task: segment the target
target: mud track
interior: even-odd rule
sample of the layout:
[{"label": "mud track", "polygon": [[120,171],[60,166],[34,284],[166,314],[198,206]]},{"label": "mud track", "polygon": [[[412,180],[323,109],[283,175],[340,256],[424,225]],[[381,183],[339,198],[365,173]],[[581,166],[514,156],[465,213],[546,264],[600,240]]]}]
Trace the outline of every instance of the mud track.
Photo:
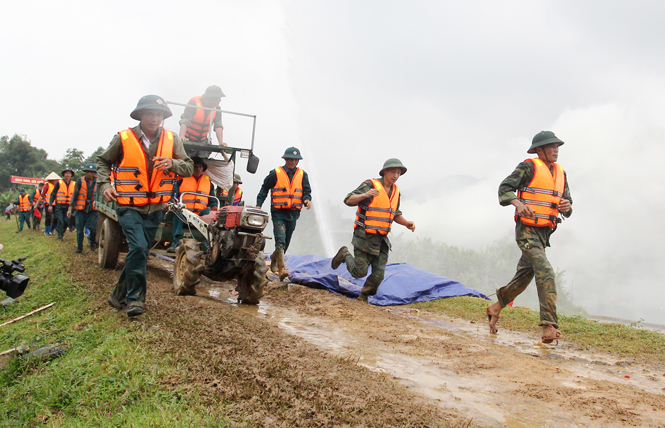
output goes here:
[{"label": "mud track", "polygon": [[[155,333],[153,348],[176,359],[184,376],[165,383],[165,387],[200,389],[211,405],[220,408],[234,426],[315,426],[381,427],[397,426],[622,427],[626,426],[665,427],[665,367],[618,360],[608,355],[582,352],[563,342],[558,347],[538,345],[535,337],[501,330],[497,337],[490,337],[486,326],[425,313],[403,307],[376,308],[338,295],[293,284],[271,282],[259,306],[236,305],[233,291],[235,284],[204,281],[197,288],[198,296],[176,297],[171,291],[171,264],[157,259],[150,259],[147,311],[138,321]],[[100,271],[91,265],[100,279],[94,286],[97,296],[106,296],[119,272]]]}]

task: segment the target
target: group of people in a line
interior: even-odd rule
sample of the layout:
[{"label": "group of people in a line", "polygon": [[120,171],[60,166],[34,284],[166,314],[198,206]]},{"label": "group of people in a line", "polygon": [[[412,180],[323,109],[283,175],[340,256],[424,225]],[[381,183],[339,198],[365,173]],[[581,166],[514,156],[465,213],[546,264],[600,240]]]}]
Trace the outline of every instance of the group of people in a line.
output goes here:
[{"label": "group of people in a line", "polygon": [[[178,134],[163,128],[161,122],[173,114],[162,97],[154,95],[143,96],[129,116],[140,123],[116,134],[108,147],[97,159],[98,188],[105,201],[117,203],[117,216],[129,246],[123,270],[108,300],[109,305],[131,317],[141,315],[145,308],[147,258],[168,201],[181,193],[190,192],[183,200],[191,211],[204,215],[219,208],[213,196],[215,189],[206,173],[206,160],[199,157],[189,158],[181,144],[185,140],[208,143],[211,126],[220,145],[224,145],[221,118],[214,109],[224,95],[219,87],[210,86],[202,96],[192,98],[182,117]],[[527,152],[538,156],[524,161],[499,185],[499,203],[515,207],[516,241],[522,252],[514,279],[497,291],[498,302],[489,305],[486,312],[491,333],[496,333],[501,310],[523,292],[535,275],[539,298],[543,342],[550,343],[561,338],[556,311],[555,274],[545,254],[551,236],[563,216],[568,218],[572,212],[572,201],[564,169],[557,163],[559,147],[565,143],[549,131],[542,131],[535,136]],[[345,204],[356,208],[352,239],[353,255],[347,247],[341,247],[331,261],[331,267],[337,270],[343,263],[354,278],[363,278],[371,268],[358,299],[365,302],[379,290],[391,246],[388,236],[394,222],[415,232],[415,223],[406,219],[401,210],[401,193],[396,183],[408,170],[398,158],[385,160],[377,178],[366,179],[343,199]],[[283,280],[288,276],[284,259],[302,209],[312,207],[311,188],[307,173],[297,166],[303,158],[299,149],[290,146],[283,155],[284,165],[271,170],[265,178],[256,199],[256,206],[260,208],[270,194],[270,207],[275,243],[270,269]],[[242,201],[241,178],[235,174],[233,188],[228,190],[217,189],[217,195],[233,192],[233,205]],[[174,251],[182,237],[183,222],[178,218],[174,223],[174,241],[169,251]],[[79,181],[71,193],[81,195],[95,183],[86,180],[87,188]],[[51,203],[61,201],[52,195]],[[70,207],[84,206],[71,202]],[[69,186],[61,180],[58,186]]]},{"label": "group of people in a line", "polygon": [[97,223],[97,212],[93,202],[96,189],[96,167],[94,163],[89,163],[82,168],[84,175],[75,180],[71,178],[76,174],[72,169],[68,168],[62,171],[62,178],[53,172],[44,179],[30,196],[24,190],[20,188],[18,200],[14,202],[19,214],[19,226],[17,233],[22,232],[25,223],[30,228],[31,217],[33,222],[32,228],[39,230],[40,221],[44,216],[44,235],[48,237],[57,233],[57,241],[62,241],[66,230],[73,231],[76,227],[77,242],[76,253],[82,253],[84,237],[87,232],[89,248],[93,251],[97,249],[96,235]]}]

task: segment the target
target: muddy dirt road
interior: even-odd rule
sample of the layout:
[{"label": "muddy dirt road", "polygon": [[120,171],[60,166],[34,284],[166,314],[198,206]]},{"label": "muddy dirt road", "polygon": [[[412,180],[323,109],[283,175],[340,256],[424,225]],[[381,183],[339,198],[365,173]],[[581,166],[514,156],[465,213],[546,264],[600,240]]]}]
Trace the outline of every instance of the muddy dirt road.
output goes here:
[{"label": "muddy dirt road", "polygon": [[404,307],[374,307],[338,295],[293,284],[271,282],[259,306],[236,305],[233,293],[234,283],[201,282],[197,296],[176,297],[171,294],[170,263],[154,259],[150,263],[147,313],[138,321],[157,332],[154,344],[169,355],[175,355],[186,369],[184,379],[173,379],[173,385],[187,383],[206,389],[214,401],[230,406],[227,413],[233,423],[261,426],[423,426],[572,427],[665,427],[665,367],[651,366],[576,350],[564,341],[557,347],[534,343],[535,338],[502,330],[496,338],[489,335],[485,326],[458,319],[444,318]]}]

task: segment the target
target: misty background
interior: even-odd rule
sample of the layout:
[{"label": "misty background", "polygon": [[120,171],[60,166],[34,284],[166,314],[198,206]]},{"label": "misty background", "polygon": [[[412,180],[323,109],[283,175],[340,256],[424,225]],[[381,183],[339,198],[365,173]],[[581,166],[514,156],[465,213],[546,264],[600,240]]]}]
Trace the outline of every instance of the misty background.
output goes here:
[{"label": "misty background", "polygon": [[[663,189],[665,182],[660,165],[665,153],[665,48],[665,3],[654,1],[507,1],[432,2],[275,0],[235,2],[225,0],[100,2],[40,1],[3,3],[0,135],[23,135],[56,160],[72,147],[90,154],[100,146],[107,146],[115,132],[137,123],[128,117],[141,95],[152,94],[183,103],[215,83],[226,93],[220,108],[258,115],[255,152],[262,160],[255,176],[244,171],[244,160],[238,163],[246,201],[253,203],[267,171],[279,165],[285,148],[295,145],[304,153],[300,166],[308,172],[314,188],[313,209],[303,213],[289,253],[316,252],[330,257],[338,246],[350,243],[354,209],[342,205],[343,197],[366,178],[375,177],[386,158],[399,157],[409,170],[399,181],[404,216],[418,225],[414,234],[397,225],[393,230],[394,249],[390,263],[409,259],[403,250],[426,240],[477,253],[514,244],[513,209],[498,206],[497,186],[525,157],[533,135],[542,130],[553,130],[564,142],[558,157],[568,175],[575,213],[554,233],[548,255],[553,266],[566,274],[560,290],[591,314],[665,324],[661,242],[665,235]],[[251,135],[251,119],[224,116],[225,140],[231,146],[248,146]],[[511,270],[498,272],[493,282],[508,282],[520,255],[516,251]],[[177,131],[181,107],[173,107],[174,117],[166,121],[166,127]],[[308,230],[323,236],[315,240]]]}]

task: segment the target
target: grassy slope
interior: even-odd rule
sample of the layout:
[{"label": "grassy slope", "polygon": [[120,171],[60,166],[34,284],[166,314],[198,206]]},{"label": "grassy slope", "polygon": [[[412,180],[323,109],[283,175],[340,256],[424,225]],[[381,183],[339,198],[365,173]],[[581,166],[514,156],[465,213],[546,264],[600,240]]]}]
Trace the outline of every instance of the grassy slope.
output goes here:
[{"label": "grassy slope", "polygon": [[[23,344],[41,346],[59,343],[67,346],[67,354],[50,362],[11,360],[0,373],[0,426],[28,426],[42,422],[52,426],[82,427],[97,426],[149,427],[158,426],[225,426],[223,419],[214,409],[201,405],[195,392],[161,387],[160,379],[178,378],[177,368],[170,362],[153,358],[146,347],[138,345],[153,335],[138,323],[130,323],[103,307],[104,296],[89,295],[90,287],[85,287],[73,280],[74,236],[70,233],[61,244],[36,232],[24,230],[21,234],[15,234],[16,227],[13,221],[0,221],[0,241],[5,247],[0,256],[7,260],[29,255],[25,262],[30,280],[26,293],[14,303],[0,310],[0,324],[52,302],[57,305],[30,317],[0,328],[0,352]],[[90,280],[113,282],[111,274],[99,270],[99,277]]]},{"label": "grassy slope", "polygon": [[[566,340],[583,349],[592,349],[613,354],[622,358],[631,358],[654,361],[660,363],[665,363],[665,336],[661,333],[637,328],[633,328],[620,324],[609,324],[588,320],[578,316],[571,317],[559,315],[560,328]],[[421,309],[454,317],[464,318],[481,323],[487,323],[485,310],[489,302],[485,300],[471,297],[460,297],[415,304],[411,306]],[[511,330],[539,334],[539,314],[529,309],[520,307],[512,308],[507,306],[501,313],[499,324],[499,329],[503,328]]]}]

